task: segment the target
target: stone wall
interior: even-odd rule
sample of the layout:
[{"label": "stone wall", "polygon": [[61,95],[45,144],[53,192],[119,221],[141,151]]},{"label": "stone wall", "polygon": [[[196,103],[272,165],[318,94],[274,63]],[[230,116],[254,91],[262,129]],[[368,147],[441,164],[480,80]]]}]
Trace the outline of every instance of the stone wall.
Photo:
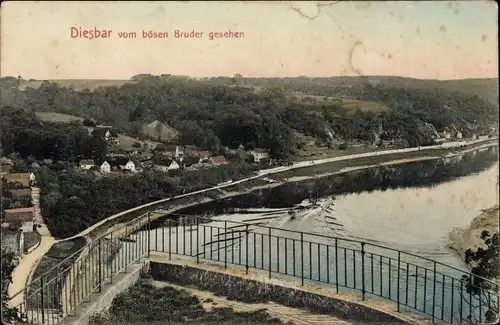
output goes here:
[{"label": "stone wall", "polygon": [[377,323],[408,324],[408,322],[379,310],[372,309],[366,306],[307,291],[239,277],[224,273],[188,266],[150,262],[150,272],[154,280],[171,282],[180,285],[191,285],[203,290],[210,291],[221,296],[225,296],[229,299],[250,303],[262,303],[271,301],[288,307],[303,308],[315,313],[327,314],[336,316],[344,319],[366,323]]}]

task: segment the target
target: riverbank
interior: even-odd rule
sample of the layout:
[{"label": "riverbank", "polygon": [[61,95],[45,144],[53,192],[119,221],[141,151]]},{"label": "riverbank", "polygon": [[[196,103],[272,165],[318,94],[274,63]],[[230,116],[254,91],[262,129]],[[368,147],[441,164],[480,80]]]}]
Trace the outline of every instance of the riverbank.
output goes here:
[{"label": "riverbank", "polygon": [[483,231],[487,231],[491,234],[499,232],[499,206],[497,205],[491,208],[482,210],[481,214],[474,218],[468,227],[463,229],[454,229],[450,235],[450,248],[458,254],[461,259],[465,259],[465,252],[469,249],[475,251],[480,247],[484,247],[484,240],[481,239],[481,234]]}]

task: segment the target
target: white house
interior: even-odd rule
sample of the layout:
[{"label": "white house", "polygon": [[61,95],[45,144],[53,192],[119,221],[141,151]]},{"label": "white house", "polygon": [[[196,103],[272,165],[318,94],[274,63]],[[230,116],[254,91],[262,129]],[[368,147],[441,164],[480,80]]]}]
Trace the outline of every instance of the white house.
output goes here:
[{"label": "white house", "polygon": [[106,161],[105,161],[101,164],[100,169],[100,171],[103,173],[110,173],[111,171],[111,165]]},{"label": "white house", "polygon": [[257,163],[258,163],[263,159],[269,158],[269,151],[266,149],[258,148],[256,148],[252,150],[251,149],[250,153],[254,158],[254,162]]},{"label": "white house", "polygon": [[130,159],[124,167],[125,170],[128,170],[135,173],[136,171],[136,167],[134,163],[133,163]]},{"label": "white house", "polygon": [[167,170],[178,170],[180,167],[178,163],[174,160],[172,160],[171,164],[168,166]]},{"label": "white house", "polygon": [[84,159],[86,160],[81,160],[79,164],[81,169],[85,170],[89,170],[91,168],[95,166],[95,163],[93,159]]},{"label": "white house", "polygon": [[29,177],[29,182],[31,186],[34,186],[35,184],[35,180],[36,178],[33,172],[30,172]]}]

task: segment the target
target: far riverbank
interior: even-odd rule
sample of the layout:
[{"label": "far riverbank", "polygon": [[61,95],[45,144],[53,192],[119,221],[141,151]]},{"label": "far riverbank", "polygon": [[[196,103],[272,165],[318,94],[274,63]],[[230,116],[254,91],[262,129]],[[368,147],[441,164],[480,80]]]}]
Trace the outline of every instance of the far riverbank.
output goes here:
[{"label": "far riverbank", "polygon": [[475,251],[480,247],[484,247],[484,242],[481,238],[481,233],[484,231],[488,231],[491,235],[499,232],[499,206],[497,205],[491,208],[483,210],[480,215],[474,218],[468,227],[463,229],[455,229],[450,235],[450,248],[458,254],[461,259],[465,260],[465,252],[469,249]]}]

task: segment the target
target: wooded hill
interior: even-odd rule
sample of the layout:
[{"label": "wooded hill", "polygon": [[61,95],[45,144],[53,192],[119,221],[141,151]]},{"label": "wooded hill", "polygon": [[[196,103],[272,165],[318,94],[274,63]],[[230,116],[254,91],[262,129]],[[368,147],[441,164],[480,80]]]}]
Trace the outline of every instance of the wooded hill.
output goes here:
[{"label": "wooded hill", "polygon": [[42,82],[39,88],[19,89],[19,84],[25,81],[10,77],[2,78],[2,105],[36,111],[56,112],[95,119],[101,123],[110,124],[120,132],[139,134],[145,124],[158,120],[180,132],[178,142],[182,144],[193,144],[216,153],[224,145],[235,147],[241,143],[251,147],[256,146],[270,148],[273,156],[284,157],[294,153],[301,145],[297,134],[312,136],[325,143],[333,139],[371,141],[382,128],[382,137],[400,136],[410,145],[422,145],[432,143],[433,131],[425,125],[430,122],[439,132],[453,124],[475,132],[497,121],[498,107],[490,102],[497,92],[490,91],[497,80],[483,79],[449,81],[423,80],[395,77],[273,78],[228,78],[224,77],[203,79],[199,80],[187,77],[166,76],[162,77],[146,76],[137,80],[118,86],[97,87],[93,92],[88,89],[79,90],[49,82]]}]

